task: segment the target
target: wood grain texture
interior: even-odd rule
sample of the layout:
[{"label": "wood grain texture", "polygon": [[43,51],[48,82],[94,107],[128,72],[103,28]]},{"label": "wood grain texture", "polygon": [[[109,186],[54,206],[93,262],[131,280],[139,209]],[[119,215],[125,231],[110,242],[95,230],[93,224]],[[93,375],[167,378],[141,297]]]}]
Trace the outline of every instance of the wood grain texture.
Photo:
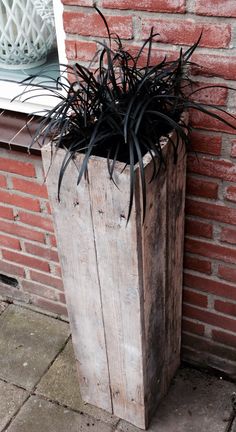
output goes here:
[{"label": "wood grain texture", "polygon": [[165,304],[165,324],[166,322],[165,331],[166,338],[165,351],[165,369],[164,374],[166,382],[165,393],[169,385],[170,381],[174,374],[180,363],[181,333],[182,301],[183,265],[184,220],[185,196],[185,192],[186,152],[185,147],[180,142],[178,153],[178,159],[176,164],[173,163],[173,153],[169,152],[167,160],[167,217],[166,223],[167,229],[167,250]]},{"label": "wood grain texture", "polygon": [[[142,269],[143,277],[144,297],[142,301],[143,307],[143,339],[145,358],[144,366],[145,378],[146,424],[148,424],[150,418],[163,394],[163,381],[164,377],[163,373],[165,366],[165,297],[166,275],[165,269],[166,263],[166,201],[167,203],[166,190],[167,184],[165,171],[161,171],[157,179],[150,183],[147,192],[147,212],[144,224],[141,231],[142,245]],[[150,162],[145,169],[145,174],[148,181],[151,177],[152,169]]]},{"label": "wood grain texture", "polygon": [[[129,168],[123,169],[123,164],[117,164],[115,172],[116,187],[109,179],[106,160],[95,156],[90,159],[88,167],[88,181],[83,180],[77,189],[74,184],[77,174],[75,164],[80,164],[83,156],[78,155],[74,163],[70,165],[63,183],[60,204],[56,198],[58,171],[64,152],[58,151],[49,173],[47,181],[57,233],[59,251],[76,356],[79,364],[79,376],[82,396],[84,400],[105,409],[143,429],[147,427],[151,416],[161,398],[165,393],[180,361],[180,344],[182,289],[182,267],[184,216],[185,178],[185,155],[181,145],[177,166],[173,165],[173,155],[170,142],[164,141],[163,146],[166,157],[166,170],[162,170],[157,178],[147,186],[147,211],[144,224],[142,224],[142,201],[140,191],[141,183],[138,165],[136,169],[136,184],[133,208],[128,226],[126,221],[129,198]],[[144,159],[146,180],[150,180],[152,173],[152,165],[150,156],[146,155]],[[50,162],[50,149],[43,149],[43,157],[46,170]]]},{"label": "wood grain texture", "polygon": [[124,167],[122,163],[117,165],[115,175],[117,187],[109,179],[106,164],[103,159],[96,158],[92,160],[89,166],[89,185],[97,253],[104,321],[112,396],[114,414],[131,422],[135,420],[138,427],[145,427],[143,367],[142,342],[141,309],[140,298],[142,294],[142,287],[140,283],[138,260],[138,246],[136,224],[136,215],[135,202],[130,221],[126,227],[127,204],[129,200],[129,168],[119,174]]},{"label": "wood grain texture", "polygon": [[[59,167],[64,157],[64,150],[58,150],[55,156],[47,177],[47,183],[50,200],[53,211],[53,215],[57,239],[59,256],[62,269],[63,280],[69,316],[75,353],[79,366],[79,380],[82,397],[85,401],[98,406],[112,413],[107,357],[101,301],[99,278],[97,271],[97,260],[94,246],[95,242],[92,222],[89,189],[87,181],[83,179],[78,189],[75,185],[77,176],[77,167],[72,163],[64,178],[62,185],[60,204],[57,199],[57,188]],[[47,173],[51,158],[51,151],[49,147],[43,149],[43,160],[45,171]],[[78,154],[77,163],[79,163],[82,156]]]}]

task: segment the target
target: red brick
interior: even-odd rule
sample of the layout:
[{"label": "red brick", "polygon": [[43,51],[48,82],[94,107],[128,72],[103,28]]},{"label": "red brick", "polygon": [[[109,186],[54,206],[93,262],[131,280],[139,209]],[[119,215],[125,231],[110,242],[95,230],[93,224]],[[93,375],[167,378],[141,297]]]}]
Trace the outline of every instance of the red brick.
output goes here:
[{"label": "red brick", "polygon": [[211,325],[217,327],[229,330],[233,332],[236,332],[236,320],[221,315],[217,313],[210,312],[206,310],[200,309],[198,309],[192,306],[188,305],[183,305],[183,312],[184,316],[190,318],[198,320]]},{"label": "red brick", "polygon": [[46,207],[48,214],[50,214],[51,216],[52,212],[51,207],[49,202],[46,203]]},{"label": "red brick", "polygon": [[214,16],[235,17],[236,17],[236,5],[235,0],[224,0],[222,3],[222,0],[196,0],[196,13],[201,15]]},{"label": "red brick", "polygon": [[201,23],[191,19],[179,20],[174,20],[172,19],[166,20],[158,18],[142,18],[142,28],[141,35],[142,39],[146,39],[150,34],[150,29],[154,26],[154,32],[161,34],[158,37],[158,41],[165,43],[191,45],[197,40],[202,32],[202,37],[200,41],[199,46],[207,47],[222,48],[228,47],[231,39],[231,25],[222,23],[218,25],[209,23]]},{"label": "red brick", "polygon": [[31,257],[22,253],[19,253],[6,250],[3,250],[2,253],[4,259],[23,265],[26,267],[35,268],[42,271],[48,272],[50,271],[49,264],[46,262],[36,258]]},{"label": "red brick", "polygon": [[33,164],[16,160],[5,158],[0,158],[0,170],[8,172],[17,174],[28,177],[34,177],[36,176],[35,171]]},{"label": "red brick", "polygon": [[59,266],[54,265],[55,273],[56,276],[61,277],[62,275],[61,271],[61,267]]},{"label": "red brick", "polygon": [[[187,194],[192,195],[200,196],[201,197],[213,199],[217,199],[218,193],[218,184],[193,177],[187,176],[186,185],[186,190]],[[191,159],[189,165],[191,172],[191,167],[195,164],[192,164]]]},{"label": "red brick", "polygon": [[128,9],[149,11],[156,12],[170,12],[185,13],[186,9],[186,0],[141,0],[137,2],[136,0],[103,0],[102,7],[108,8],[119,9]]},{"label": "red brick", "polygon": [[236,164],[230,161],[221,159],[219,160],[211,159],[204,157],[206,156],[197,158],[196,156],[191,156],[191,154],[188,158],[188,170],[194,173],[203,175],[220,179],[227,181],[236,182]]},{"label": "red brick", "polygon": [[59,293],[59,301],[62,303],[66,304],[66,300],[65,295],[64,293]]},{"label": "red brick", "polygon": [[185,286],[207,293],[211,293],[211,294],[227,298],[234,300],[236,300],[236,290],[234,285],[230,285],[220,281],[216,281],[206,277],[194,275],[185,272],[184,277],[184,282]]},{"label": "red brick", "polygon": [[[179,54],[178,52],[171,49],[171,45],[169,45],[165,50],[157,49],[153,48],[151,55],[150,64],[155,65],[158,63],[162,62],[165,58],[170,61],[176,60],[177,59]],[[138,62],[138,66],[145,66],[147,61],[148,53],[148,49],[144,48],[143,53],[141,57]],[[131,45],[127,46],[126,44],[126,47],[129,51],[132,56],[136,56],[137,54],[140,50],[140,46],[135,45]]]},{"label": "red brick", "polygon": [[229,186],[226,190],[225,198],[230,201],[235,202],[236,202],[236,187],[234,186]]},{"label": "red brick", "polygon": [[66,306],[59,303],[56,303],[39,297],[35,297],[32,299],[32,303],[37,306],[45,310],[49,311],[58,315],[67,316],[68,314]]},{"label": "red brick", "polygon": [[25,273],[24,268],[20,267],[16,265],[11,264],[4,261],[0,260],[0,271],[3,273],[7,273],[5,274],[11,275],[23,277],[25,276]]},{"label": "red brick", "polygon": [[[71,11],[64,11],[64,28],[67,33],[75,34],[79,34],[85,36],[94,36],[107,37],[107,31],[101,18],[97,13],[83,13]],[[133,35],[132,18],[131,16],[114,16],[105,16],[112,33],[117,33],[122,38],[127,39],[131,39]]]},{"label": "red brick", "polygon": [[208,274],[210,275],[212,271],[211,268],[211,262],[197,258],[185,255],[184,260],[184,268],[185,268],[203,273]]},{"label": "red brick", "polygon": [[22,285],[23,291],[28,293],[37,295],[38,296],[43,297],[50,300],[59,300],[59,293],[58,293],[52,288],[38,284],[34,282],[24,280],[23,282],[22,280]]},{"label": "red brick", "polygon": [[219,156],[221,153],[221,148],[222,138],[219,136],[209,135],[205,135],[202,133],[198,132],[194,131],[196,132],[191,132],[191,149],[196,152],[205,153],[210,155],[214,155]]},{"label": "red brick", "polygon": [[16,235],[17,237],[24,238],[42,243],[46,242],[45,241],[45,237],[43,233],[36,231],[32,229],[26,228],[20,225],[16,222],[11,223],[9,222],[1,221],[0,219],[0,231],[5,232],[12,235]]},{"label": "red brick", "polygon": [[5,247],[14,249],[19,250],[21,249],[20,245],[20,241],[19,240],[12,237],[7,236],[2,234],[0,234],[0,243],[1,247]]},{"label": "red brick", "polygon": [[[210,83],[199,81],[201,82],[195,81],[191,86],[191,90],[190,94],[193,93],[190,97],[190,99],[195,101],[209,104],[220,105],[226,105],[228,93],[228,89],[221,84]],[[210,141],[210,137],[208,135],[208,142]]]},{"label": "red brick", "polygon": [[208,297],[205,295],[201,294],[197,292],[192,291],[185,288],[183,291],[183,302],[185,303],[189,303],[193,305],[203,307],[207,307],[208,303]]},{"label": "red brick", "polygon": [[223,120],[229,123],[230,124],[226,124],[222,121],[200,111],[194,110],[190,110],[190,122],[193,127],[208,130],[223,132],[231,134],[235,134],[236,126],[236,118],[235,113],[231,114],[235,117],[234,118],[230,116],[223,112],[217,112],[216,110],[212,111],[213,113],[218,115]]},{"label": "red brick", "polygon": [[230,303],[225,301],[217,300],[216,299],[214,306],[215,310],[224,314],[231,315],[234,317],[236,317],[236,304]]},{"label": "red brick", "polygon": [[96,52],[97,48],[97,46],[95,42],[85,41],[67,40],[65,41],[66,47],[66,54],[68,59],[70,60],[91,61],[93,58]]},{"label": "red brick", "polygon": [[[188,345],[194,349],[194,354],[191,355],[188,349],[184,348],[183,352],[184,356],[187,356],[187,359],[194,362],[199,361],[201,365],[209,364],[215,369],[222,370],[226,370],[230,376],[235,377],[235,356],[235,351],[230,348],[223,346],[217,344],[216,342],[209,339],[203,339],[197,335],[183,334],[182,342],[183,340],[183,345]],[[231,362],[234,362],[234,363],[231,367]]]},{"label": "red brick", "polygon": [[57,247],[57,243],[55,235],[51,235],[50,234],[49,239],[51,246],[56,248]]},{"label": "red brick", "polygon": [[199,67],[193,66],[192,68],[192,72],[197,75],[202,75],[207,76],[218,77],[226,79],[235,80],[236,72],[236,56],[234,56],[230,53],[228,56],[207,54],[201,54],[197,53],[192,56],[192,61],[196,63]]},{"label": "red brick", "polygon": [[39,246],[31,243],[25,243],[25,249],[27,253],[41,257],[48,260],[57,262],[59,261],[57,252],[51,249],[44,247]]},{"label": "red brick", "polygon": [[236,348],[236,335],[213,329],[212,332],[212,337],[214,341],[221,343],[225,345],[228,345],[232,347]]},{"label": "red brick", "polygon": [[232,157],[236,157],[236,140],[232,140],[231,156]]},{"label": "red brick", "polygon": [[187,198],[186,203],[186,213],[190,215],[198,216],[199,217],[217,221],[227,223],[231,225],[236,225],[236,208],[230,208],[220,204],[204,203],[199,201],[195,201]]},{"label": "red brick", "polygon": [[52,220],[46,216],[34,215],[30,213],[22,212],[23,211],[19,212],[19,219],[22,223],[32,225],[32,226],[40,228],[47,231],[54,232],[54,229]]},{"label": "red brick", "polygon": [[13,188],[20,191],[34,196],[38,196],[44,198],[48,198],[47,189],[46,185],[45,184],[41,184],[34,182],[18,178],[13,178],[12,180],[13,184]]},{"label": "red brick", "polygon": [[234,249],[216,244],[201,241],[193,239],[187,238],[185,241],[185,250],[188,252],[197,254],[210,258],[221,260],[225,262],[236,264],[236,249]]},{"label": "red brick", "polygon": [[0,175],[0,187],[6,187],[7,185],[6,177],[2,175]]},{"label": "red brick", "polygon": [[6,207],[0,205],[0,217],[6,219],[13,219],[14,217],[12,208]]},{"label": "red brick", "polygon": [[195,322],[185,319],[183,319],[182,322],[182,330],[183,332],[187,332],[196,334],[204,336],[204,325],[199,323]]},{"label": "red brick", "polygon": [[222,228],[221,235],[221,241],[228,242],[226,243],[232,244],[236,244],[236,230],[231,229],[229,228]]},{"label": "red brick", "polygon": [[25,197],[12,193],[6,191],[0,190],[0,201],[3,203],[9,204],[17,207],[24,208],[28,210],[35,211],[37,212],[40,211],[40,205],[38,200],[33,198]]},{"label": "red brick", "polygon": [[94,0],[61,0],[63,4],[67,5],[84,6],[88,6],[92,7],[94,3]]},{"label": "red brick", "polygon": [[61,278],[58,278],[50,275],[37,272],[32,270],[31,272],[30,270],[30,278],[33,280],[46,285],[49,285],[57,289],[62,290],[63,290],[63,283]]},{"label": "red brick", "polygon": [[230,282],[232,282],[236,284],[236,269],[234,268],[228,267],[223,265],[219,265],[218,270],[218,275],[224,279]]},{"label": "red brick", "polygon": [[193,236],[199,237],[212,238],[213,234],[213,229],[212,225],[200,221],[189,219],[187,218],[185,221],[185,233],[190,235]]}]

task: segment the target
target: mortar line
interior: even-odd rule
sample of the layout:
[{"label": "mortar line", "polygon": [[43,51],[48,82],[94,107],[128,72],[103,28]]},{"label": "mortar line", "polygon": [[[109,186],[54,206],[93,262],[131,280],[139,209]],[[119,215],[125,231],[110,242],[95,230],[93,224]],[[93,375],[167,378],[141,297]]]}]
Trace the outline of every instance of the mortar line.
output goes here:
[{"label": "mortar line", "polygon": [[[73,408],[59,401],[52,399],[51,398],[39,393],[35,393],[31,395],[34,396],[38,397],[37,398],[51,403],[60,407],[64,408],[77,414],[80,414],[88,416],[90,418],[96,422],[100,422],[106,424],[110,424],[105,421],[106,420],[98,419],[91,414],[84,411],[82,410],[84,409],[79,409]],[[117,421],[116,423],[112,425],[112,424],[109,426],[117,428],[119,421],[122,420],[117,417]]]},{"label": "mortar line", "polygon": [[[13,301],[8,303],[8,305],[14,304],[13,305],[21,307],[21,308],[30,310],[34,312],[54,319],[69,324],[69,319],[61,317],[60,316],[49,311],[49,312],[41,310],[38,309],[36,305],[35,307],[33,304],[28,303],[23,303],[18,300]],[[5,302],[5,300],[3,300],[1,301]],[[63,292],[62,290],[61,292]],[[1,297],[0,299],[1,300]]]},{"label": "mortar line", "polygon": [[6,379],[0,376],[0,381],[5,383],[8,384],[9,384],[17,388],[18,389],[26,391],[26,388],[20,385],[14,383],[10,381],[9,381]]},{"label": "mortar line", "polygon": [[22,408],[29,399],[31,396],[31,395],[30,393],[26,399],[25,399],[21,405],[16,411],[14,414],[6,424],[4,428],[3,428],[1,432],[3,432],[7,431],[8,428],[12,423],[18,414],[21,410]]},{"label": "mortar line", "polygon": [[[28,397],[23,401],[19,408],[14,414],[3,429],[2,432],[5,432],[21,410],[27,401],[33,396],[37,397],[37,398],[51,403],[60,407],[64,408],[77,414],[84,414],[90,418],[95,422],[99,420],[91,414],[83,411],[82,409],[78,409],[70,407],[70,406],[46,396],[46,395],[36,392],[38,384],[41,380],[46,374],[58,357],[65,347],[71,337],[69,336],[59,351],[43,374],[36,383],[33,388],[29,391],[24,387],[20,385],[16,384],[5,379],[0,377],[0,381],[7,383],[18,389],[23,390],[28,393]],[[117,422],[111,427],[116,429],[121,419],[117,419]],[[107,424],[105,420],[100,421]]]},{"label": "mortar line", "polygon": [[232,411],[229,419],[226,426],[225,431],[226,432],[234,432],[233,429],[232,429],[235,423],[235,413]]}]

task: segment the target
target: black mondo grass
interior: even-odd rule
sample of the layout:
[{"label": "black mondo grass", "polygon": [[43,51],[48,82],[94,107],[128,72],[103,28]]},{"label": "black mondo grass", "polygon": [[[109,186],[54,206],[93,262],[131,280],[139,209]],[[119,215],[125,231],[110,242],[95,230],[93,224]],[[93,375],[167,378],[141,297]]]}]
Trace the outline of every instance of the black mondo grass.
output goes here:
[{"label": "black mondo grass", "polygon": [[[107,30],[108,40],[100,43],[100,48],[89,68],[77,63],[66,67],[64,75],[53,82],[56,86],[48,88],[50,79],[45,75],[38,87],[50,93],[57,102],[55,107],[46,111],[32,139],[32,144],[39,141],[41,146],[50,138],[52,145],[56,148],[64,148],[66,152],[60,170],[58,182],[58,198],[60,198],[60,189],[66,170],[78,151],[84,153],[84,159],[78,170],[77,185],[86,173],[90,156],[95,155],[106,158],[108,172],[111,180],[115,182],[113,174],[117,161],[123,162],[130,169],[130,194],[127,217],[127,222],[130,217],[135,189],[135,165],[139,165],[143,206],[143,221],[145,217],[146,199],[146,184],[143,157],[146,153],[150,154],[153,166],[152,179],[156,178],[165,161],[161,145],[163,137],[167,137],[174,130],[177,138],[175,142],[169,140],[173,148],[174,162],[177,162],[178,146],[181,141],[188,149],[190,125],[185,123],[182,114],[189,109],[196,110],[208,115],[231,127],[234,118],[220,107],[193,101],[192,95],[202,89],[194,90],[188,72],[192,55],[199,43],[201,35],[196,43],[185,51],[181,49],[177,59],[170,61],[165,58],[158,64],[151,64],[152,47],[158,35],[151,28],[150,35],[141,47],[138,53],[134,55],[124,47],[118,35],[112,35],[105,18],[96,7]],[[29,84],[29,89],[23,92],[24,101],[36,97],[32,85],[34,77],[29,77],[23,84]],[[142,56],[147,56],[144,66],[140,65]],[[63,89],[63,93],[58,91],[59,87]]]}]

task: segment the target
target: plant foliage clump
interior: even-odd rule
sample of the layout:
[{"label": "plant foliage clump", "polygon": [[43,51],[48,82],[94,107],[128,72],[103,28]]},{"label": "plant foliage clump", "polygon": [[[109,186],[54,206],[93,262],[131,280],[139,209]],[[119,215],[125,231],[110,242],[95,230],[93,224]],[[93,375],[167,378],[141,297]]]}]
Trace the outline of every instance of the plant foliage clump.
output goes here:
[{"label": "plant foliage clump", "polygon": [[[152,179],[157,176],[161,166],[165,163],[161,145],[162,137],[167,137],[173,129],[178,140],[172,142],[174,159],[176,163],[179,143],[189,144],[188,132],[191,127],[184,123],[181,114],[190,108],[203,112],[227,124],[232,125],[221,114],[222,109],[211,105],[202,104],[192,101],[192,83],[188,75],[188,70],[191,63],[191,57],[200,40],[184,52],[181,48],[177,60],[170,61],[165,58],[159,63],[154,65],[151,63],[153,43],[158,35],[151,30],[149,38],[144,42],[139,51],[135,54],[124,47],[118,35],[112,35],[105,19],[101,12],[97,9],[106,27],[108,35],[107,42],[100,43],[100,49],[96,56],[97,69],[92,65],[88,68],[77,63],[66,68],[67,76],[57,80],[56,84],[63,87],[64,93],[58,92],[57,87],[49,90],[58,100],[58,104],[52,109],[47,111],[33,138],[32,143],[41,138],[42,145],[49,136],[56,147],[66,149],[65,157],[61,167],[58,184],[58,197],[64,174],[69,164],[74,158],[77,152],[84,152],[83,162],[79,169],[77,181],[78,184],[86,172],[90,155],[98,155],[107,158],[107,164],[110,177],[114,182],[113,175],[116,162],[120,161],[129,166],[130,172],[130,198],[128,214],[128,220],[132,207],[135,184],[135,163],[139,164],[142,185],[143,207],[145,215],[146,183],[143,162],[143,154],[150,153],[153,163],[153,172]],[[40,86],[48,90],[48,82],[44,81]],[[147,60],[142,64],[144,56]]]}]

